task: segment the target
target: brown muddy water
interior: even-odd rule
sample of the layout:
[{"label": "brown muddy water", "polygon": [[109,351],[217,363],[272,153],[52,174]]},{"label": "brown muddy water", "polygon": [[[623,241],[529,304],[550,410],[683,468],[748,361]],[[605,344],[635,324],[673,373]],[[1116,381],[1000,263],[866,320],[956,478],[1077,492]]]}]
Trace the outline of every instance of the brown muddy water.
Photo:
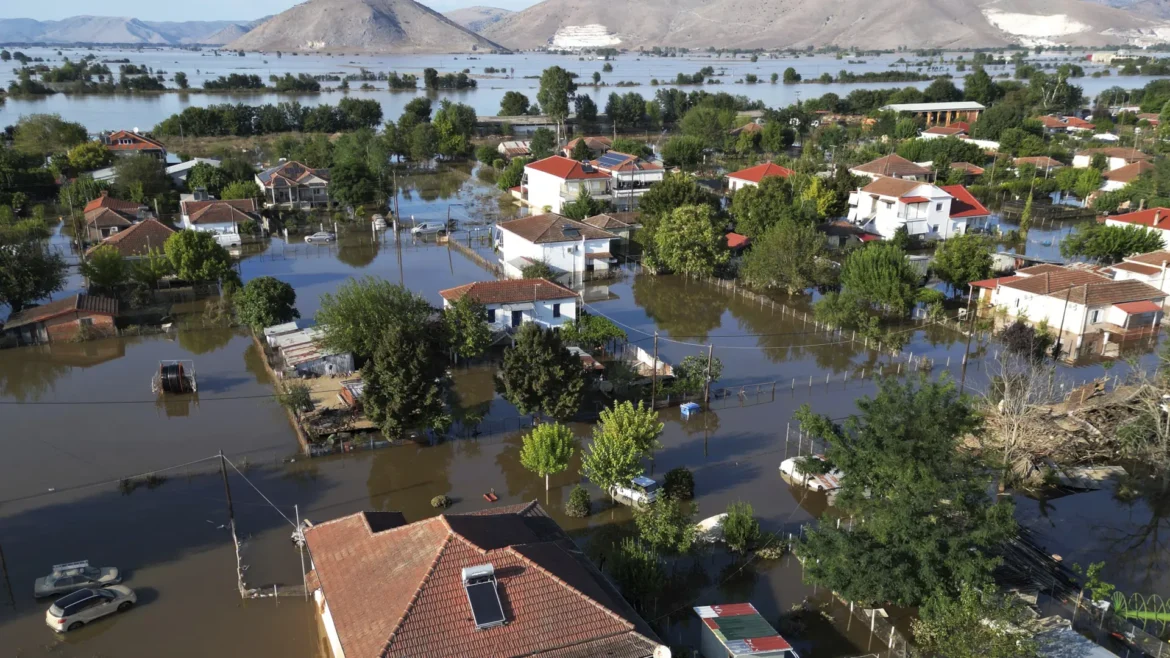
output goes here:
[{"label": "brown muddy water", "polygon": [[[538,499],[597,561],[633,526],[627,508],[613,507],[594,488],[594,514],[585,520],[567,518],[562,510],[580,463],[552,479],[551,491],[518,464],[523,422],[513,407],[495,395],[487,365],[456,370],[459,415],[485,416],[480,436],[310,460],[296,456],[296,441],[249,336],[226,329],[0,351],[0,429],[5,457],[0,462],[0,543],[8,575],[0,578],[0,654],[22,656],[321,656],[321,642],[310,604],[296,597],[242,601],[237,594],[224,491],[214,460],[166,471],[165,479],[118,484],[123,477],[225,454],[243,473],[228,469],[249,587],[300,585],[302,562],[288,538],[296,515],[319,521],[366,509],[403,511],[410,521],[434,515],[429,499],[442,493],[454,499],[453,513],[483,508],[482,493],[494,489],[504,504]],[[699,282],[628,274],[586,287],[589,308],[622,323],[635,343],[651,351],[657,329],[660,354],[672,364],[711,345],[725,368],[713,410],[683,422],[676,407],[664,411],[663,447],[646,466],[655,475],[681,465],[694,470],[699,519],[720,513],[733,501],[751,502],[768,536],[779,542],[827,510],[825,498],[790,487],[777,474],[780,460],[811,449],[787,424],[800,404],[839,419],[853,412],[856,398],[874,393],[873,369],[897,369],[897,363],[857,342],[818,329],[797,316]],[[487,273],[454,250],[405,238],[399,244],[353,233],[338,246],[322,247],[272,240],[240,262],[243,279],[273,275],[296,286],[300,312],[311,318],[320,298],[350,277],[369,275],[399,281],[438,305],[438,290],[489,277]],[[695,646],[699,633],[690,606],[750,600],[772,621],[807,598],[824,603],[826,595],[802,584],[799,564],[791,560],[736,562],[716,551],[677,565],[676,586],[646,614],[669,644]],[[62,638],[42,622],[48,603],[31,600],[32,581],[55,563],[81,559],[122,568],[141,599],[138,608]],[[1122,507],[1136,512],[1128,521],[1104,493],[1100,514],[1134,537],[1127,564],[1109,567],[1135,587],[1166,590],[1165,578],[1142,576],[1144,564],[1165,574],[1158,526],[1140,537],[1163,506],[1141,491]],[[832,607],[830,617],[792,638],[805,655],[828,658],[880,652],[861,624]],[[1087,534],[1102,538],[1093,554],[1111,550],[1084,510],[1081,495],[1038,505],[1020,502],[1021,521],[1051,523],[1054,538],[1076,543]],[[935,375],[961,376],[962,337],[939,327],[906,325],[912,337],[905,351],[935,359]],[[198,396],[157,402],[148,385],[160,359],[193,359],[201,384]],[[976,345],[967,385],[986,382],[982,356],[995,348]],[[591,428],[580,424],[573,429],[585,440]],[[426,212],[437,213],[435,202],[425,201]]]}]

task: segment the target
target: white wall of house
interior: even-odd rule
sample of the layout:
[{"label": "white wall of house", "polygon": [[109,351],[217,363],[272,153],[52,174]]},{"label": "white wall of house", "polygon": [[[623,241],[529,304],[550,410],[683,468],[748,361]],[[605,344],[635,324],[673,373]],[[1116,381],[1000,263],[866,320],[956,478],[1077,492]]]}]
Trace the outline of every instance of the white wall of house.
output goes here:
[{"label": "white wall of house", "polygon": [[946,239],[966,232],[967,224],[965,219],[951,219],[950,212],[952,197],[933,185],[923,184],[904,196],[928,198],[929,202],[906,204],[897,197],[876,196],[868,193],[856,193],[857,207],[850,210],[850,219],[871,227],[886,239],[892,238],[899,227],[906,226],[908,234],[931,239]]},{"label": "white wall of house", "polygon": [[[992,304],[1005,310],[1008,316],[1014,318],[1022,316],[1027,319],[1028,324],[1034,326],[1044,320],[1053,332],[1059,331],[1062,326],[1065,332],[1077,335],[1094,330],[1092,325],[1086,323],[1086,306],[1069,301],[1066,307],[1064,298],[1033,294],[1005,286],[1001,286],[996,289]],[[1101,309],[1093,309],[1098,311],[1098,322],[1105,322]]]},{"label": "white wall of house", "polygon": [[586,258],[586,254],[611,252],[611,239],[580,240],[571,242],[545,243],[533,243],[505,229],[500,229],[498,247],[506,267],[508,262],[518,258],[526,258],[536,261],[545,261],[555,270],[570,272],[582,272],[586,270],[586,264],[591,263],[597,269],[608,268],[608,262],[601,260],[591,261]]},{"label": "white wall of house", "polygon": [[[1137,225],[1142,226],[1148,231],[1155,231],[1161,234],[1164,247],[1170,247],[1170,217],[1160,223],[1166,228],[1156,228],[1151,226]],[[1106,226],[1115,226],[1122,227],[1135,225],[1125,222],[1117,221],[1111,218],[1106,218]]]},{"label": "white wall of house", "polygon": [[759,183],[733,177],[728,177],[729,185],[729,190],[733,192],[744,187],[752,186],[757,187]]},{"label": "white wall of house", "polygon": [[[485,304],[488,315],[488,323],[495,330],[504,330],[522,324],[534,322],[545,328],[561,328],[564,324],[574,321],[577,315],[577,297],[568,297],[560,299],[542,300],[531,302],[517,302],[506,304]],[[450,307],[451,303],[444,299],[444,308]],[[514,317],[513,312],[520,314]]]},{"label": "white wall of house", "polygon": [[234,223],[203,223],[193,224],[187,215],[183,215],[181,224],[183,229],[209,232],[215,234],[233,234],[238,233],[238,226]]},{"label": "white wall of house", "polygon": [[649,186],[664,179],[664,169],[625,172],[613,172],[610,192],[613,202],[619,211],[628,210],[636,208],[640,199],[646,192]]},{"label": "white wall of house", "polygon": [[525,167],[528,202],[534,207],[540,209],[547,207],[551,212],[560,212],[562,203],[561,194],[561,186],[565,181],[551,174]]},{"label": "white wall of house", "polygon": [[[1075,168],[1086,168],[1090,167],[1092,159],[1092,155],[1074,155],[1072,166]],[[1128,165],[1129,163],[1125,158],[1115,157],[1107,157],[1109,172]]]},{"label": "white wall of house", "polygon": [[1106,192],[1119,190],[1125,187],[1127,183],[1119,181],[1109,180],[1105,180],[1102,185],[1101,190]]},{"label": "white wall of house", "polygon": [[313,592],[314,601],[321,612],[322,622],[330,644],[330,647],[333,658],[345,658],[345,654],[340,642],[336,627],[322,589],[318,589]]}]

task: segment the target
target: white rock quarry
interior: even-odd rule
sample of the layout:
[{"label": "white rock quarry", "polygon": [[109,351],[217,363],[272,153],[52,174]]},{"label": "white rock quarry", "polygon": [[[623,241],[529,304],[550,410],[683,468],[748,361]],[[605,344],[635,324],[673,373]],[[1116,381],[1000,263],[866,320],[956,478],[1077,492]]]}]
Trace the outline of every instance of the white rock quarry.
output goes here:
[{"label": "white rock quarry", "polygon": [[1064,14],[1042,15],[1003,12],[994,9],[983,9],[982,12],[989,22],[997,28],[1015,37],[1023,45],[1051,45],[1059,43],[1059,37],[1085,32],[1092,29],[1089,25],[1079,22]]},{"label": "white rock quarry", "polygon": [[598,24],[579,26],[565,26],[557,30],[552,39],[550,45],[556,48],[567,49],[579,49],[615,46],[621,43],[621,39],[604,25]]}]

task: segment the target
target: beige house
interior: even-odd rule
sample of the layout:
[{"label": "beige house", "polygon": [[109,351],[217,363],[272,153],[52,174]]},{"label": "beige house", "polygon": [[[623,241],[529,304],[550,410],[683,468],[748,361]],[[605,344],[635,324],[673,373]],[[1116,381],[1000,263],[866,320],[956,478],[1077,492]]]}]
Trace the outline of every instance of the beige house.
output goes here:
[{"label": "beige house", "polygon": [[329,206],[332,202],[328,190],[330,181],[328,169],[319,168],[315,169],[294,161],[289,161],[258,173],[254,180],[263,192],[266,206],[315,207]]}]

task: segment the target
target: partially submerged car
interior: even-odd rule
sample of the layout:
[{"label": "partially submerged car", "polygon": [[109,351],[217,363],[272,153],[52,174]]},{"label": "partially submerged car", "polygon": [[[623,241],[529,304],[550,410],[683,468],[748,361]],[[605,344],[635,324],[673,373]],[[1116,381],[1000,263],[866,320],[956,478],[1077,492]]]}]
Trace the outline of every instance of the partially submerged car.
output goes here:
[{"label": "partially submerged car", "polygon": [[840,488],[843,473],[834,467],[826,469],[810,469],[802,470],[801,466],[807,463],[807,460],[819,460],[822,464],[826,461],[819,455],[808,455],[803,457],[790,458],[781,462],[779,469],[782,474],[796,483],[818,492],[829,492]]},{"label": "partially submerged car", "polygon": [[131,608],[137,601],[135,591],[123,585],[114,585],[109,587],[98,589],[81,589],[58,600],[46,611],[46,622],[49,627],[58,632],[74,631],[91,622],[115,612],[123,612]]},{"label": "partially submerged car", "polygon": [[610,492],[616,498],[627,500],[636,505],[643,505],[651,503],[657,499],[661,492],[661,484],[654,479],[644,476],[635,476],[627,485],[615,485]]},{"label": "partially submerged car", "polygon": [[38,598],[46,597],[68,593],[82,588],[103,587],[121,582],[121,576],[118,569],[114,567],[91,567],[88,561],[78,561],[69,563],[54,565],[51,573],[47,576],[36,579],[34,586],[34,596]]}]

